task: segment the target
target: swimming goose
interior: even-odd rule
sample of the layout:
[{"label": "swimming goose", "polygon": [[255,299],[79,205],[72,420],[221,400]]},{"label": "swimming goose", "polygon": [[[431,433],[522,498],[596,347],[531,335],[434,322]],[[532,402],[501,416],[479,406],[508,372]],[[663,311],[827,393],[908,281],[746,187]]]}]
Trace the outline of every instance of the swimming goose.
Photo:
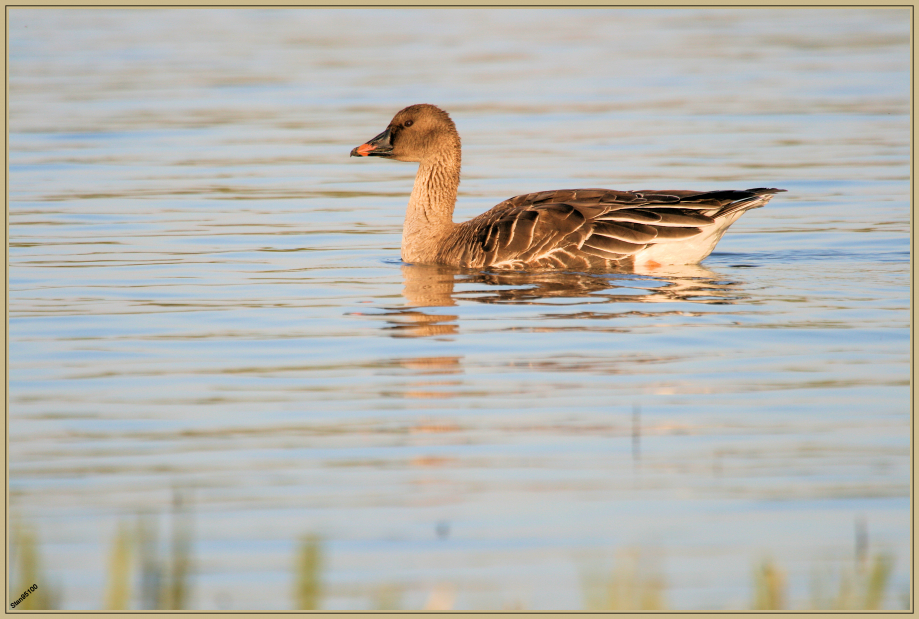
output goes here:
[{"label": "swimming goose", "polygon": [[401,250],[403,262],[477,268],[628,268],[697,263],[709,255],[728,227],[748,210],[763,206],[782,189],[764,188],[702,192],[687,190],[622,191],[603,189],[581,189],[544,191],[512,197],[471,220],[456,225],[452,219],[460,180],[461,140],[450,115],[431,104],[417,104],[399,111],[382,133],[351,151],[351,156],[374,156],[419,163],[404,222]]}]

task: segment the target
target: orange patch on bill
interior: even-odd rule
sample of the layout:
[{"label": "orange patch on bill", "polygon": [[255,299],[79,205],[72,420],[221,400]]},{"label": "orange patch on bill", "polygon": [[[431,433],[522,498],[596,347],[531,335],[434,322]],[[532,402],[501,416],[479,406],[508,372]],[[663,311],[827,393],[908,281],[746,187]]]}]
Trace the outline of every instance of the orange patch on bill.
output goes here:
[{"label": "orange patch on bill", "polygon": [[371,151],[375,149],[375,146],[371,146],[370,144],[363,144],[356,148],[357,153],[362,156],[367,156]]}]

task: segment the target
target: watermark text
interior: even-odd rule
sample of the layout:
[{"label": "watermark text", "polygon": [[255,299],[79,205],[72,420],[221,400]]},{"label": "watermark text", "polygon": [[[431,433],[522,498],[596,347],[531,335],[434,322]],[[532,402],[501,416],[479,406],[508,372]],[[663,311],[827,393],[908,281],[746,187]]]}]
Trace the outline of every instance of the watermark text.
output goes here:
[{"label": "watermark text", "polygon": [[37,584],[33,584],[21,595],[19,599],[15,601],[10,604],[12,608],[14,608],[29,596],[33,592],[38,589]]}]

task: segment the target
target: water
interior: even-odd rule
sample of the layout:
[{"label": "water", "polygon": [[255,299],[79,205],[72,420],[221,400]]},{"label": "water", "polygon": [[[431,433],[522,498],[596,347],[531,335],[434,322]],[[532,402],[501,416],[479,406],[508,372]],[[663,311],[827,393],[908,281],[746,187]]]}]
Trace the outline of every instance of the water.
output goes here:
[{"label": "water", "polygon": [[[909,168],[909,13],[906,9],[800,10],[10,10],[9,43],[9,475],[11,516],[35,532],[44,566],[39,587],[56,588],[63,609],[104,608],[117,528],[144,516],[157,533],[163,557],[180,522],[188,522],[191,560],[187,609],[292,609],[297,546],[304,534],[320,539],[322,608],[590,609],[587,581],[609,579],[632,552],[648,558],[668,609],[749,609],[758,562],[771,561],[785,573],[787,607],[808,608],[813,574],[885,554],[895,558],[883,606],[902,608],[910,579]],[[350,149],[379,133],[398,109],[421,101],[450,110],[464,140],[464,169],[456,220],[470,218],[512,195],[553,188],[786,188],[768,207],[745,214],[702,265],[631,274],[473,272],[400,263],[400,228],[416,165],[347,158]],[[140,572],[134,569],[130,607],[144,607]],[[177,496],[191,519],[172,515]]]}]

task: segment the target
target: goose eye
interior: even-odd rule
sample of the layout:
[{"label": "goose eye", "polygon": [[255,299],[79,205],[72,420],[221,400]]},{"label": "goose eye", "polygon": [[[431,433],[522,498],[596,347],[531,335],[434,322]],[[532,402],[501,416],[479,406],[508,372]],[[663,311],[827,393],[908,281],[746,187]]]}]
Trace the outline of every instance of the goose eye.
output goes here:
[{"label": "goose eye", "polygon": [[403,126],[407,128],[413,125],[413,120],[408,120],[404,122]]}]

